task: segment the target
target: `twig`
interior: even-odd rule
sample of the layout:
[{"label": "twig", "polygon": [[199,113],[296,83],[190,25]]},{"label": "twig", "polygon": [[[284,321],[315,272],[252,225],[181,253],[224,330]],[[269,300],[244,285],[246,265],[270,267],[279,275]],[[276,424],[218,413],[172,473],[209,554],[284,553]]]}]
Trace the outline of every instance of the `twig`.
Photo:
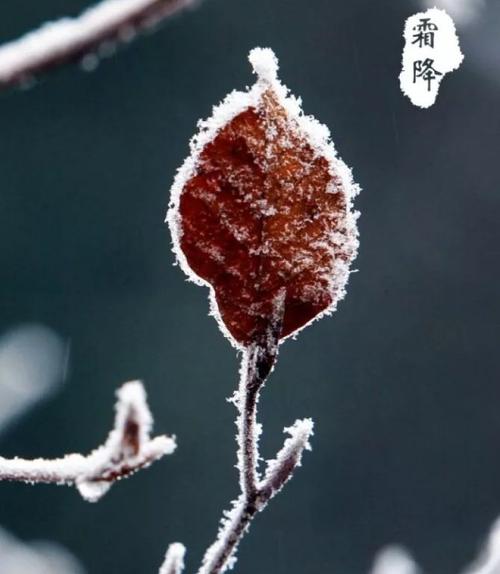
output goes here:
[{"label": "twig", "polygon": [[234,565],[236,550],[241,539],[247,531],[254,516],[264,508],[271,499],[291,477],[296,467],[300,465],[303,451],[310,448],[309,439],[313,433],[313,425],[310,419],[298,421],[291,427],[284,430],[290,434],[275,460],[269,462],[263,480],[258,479],[258,438],[261,430],[256,420],[257,406],[260,391],[272,369],[277,358],[283,308],[283,295],[275,304],[275,315],[264,338],[247,349],[243,357],[239,391],[233,400],[238,409],[238,463],[241,493],[230,511],[225,514],[217,539],[213,545],[207,550],[198,574],[221,574]]},{"label": "twig", "polygon": [[164,562],[160,570],[159,574],[181,574],[183,570],[184,566],[184,562],[185,548],[182,544],[178,543],[172,543],[169,547],[166,554]]},{"label": "twig", "polygon": [[0,89],[28,82],[35,76],[66,63],[77,61],[89,54],[112,52],[115,43],[129,41],[140,31],[151,27],[191,5],[197,0],[104,0],[88,9],[76,18],[64,18],[54,22],[50,22],[16,40],[7,43],[0,47]]},{"label": "twig", "polygon": [[130,475],[168,454],[173,453],[176,447],[175,437],[160,436],[150,439],[153,420],[146,401],[146,396],[142,383],[135,381],[124,384],[118,391],[115,425],[104,445],[95,450],[89,455],[72,454],[60,459],[50,460],[41,459],[29,460],[0,458],[0,480],[20,481],[33,484],[40,483],[49,483],[76,486],[80,493],[86,500],[94,502],[106,493],[114,482]]}]

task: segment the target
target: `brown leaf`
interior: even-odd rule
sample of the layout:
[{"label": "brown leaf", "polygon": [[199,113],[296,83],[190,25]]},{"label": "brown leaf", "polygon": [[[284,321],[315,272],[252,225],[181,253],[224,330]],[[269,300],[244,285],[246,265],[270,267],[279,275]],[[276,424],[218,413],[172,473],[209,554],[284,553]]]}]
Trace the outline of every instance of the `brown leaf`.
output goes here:
[{"label": "brown leaf", "polygon": [[271,50],[254,49],[249,56],[260,79],[247,93],[232,93],[214,112],[213,117],[202,125],[201,133],[192,141],[192,155],[179,171],[172,192],[172,200],[168,217],[178,257],[184,270],[196,281],[202,280],[213,288],[213,296],[224,327],[239,345],[248,346],[265,334],[277,295],[285,291],[284,313],[281,337],[286,337],[326,311],[333,310],[344,289],[348,276],[348,267],[355,254],[357,246],[355,219],[350,203],[356,187],[352,183],[349,170],[336,156],[326,129],[312,119],[302,115],[295,100],[286,96],[286,89],[276,79],[277,62]]}]

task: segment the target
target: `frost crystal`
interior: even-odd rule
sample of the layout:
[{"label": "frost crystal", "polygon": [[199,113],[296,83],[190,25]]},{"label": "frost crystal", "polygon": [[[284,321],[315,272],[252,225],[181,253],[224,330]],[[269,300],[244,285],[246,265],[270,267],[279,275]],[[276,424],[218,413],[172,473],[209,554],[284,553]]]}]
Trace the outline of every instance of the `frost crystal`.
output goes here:
[{"label": "frost crystal", "polygon": [[269,48],[260,48],[258,47],[251,50],[249,54],[249,60],[252,66],[260,81],[271,83],[277,81],[277,73],[279,66],[277,58],[273,51]]}]

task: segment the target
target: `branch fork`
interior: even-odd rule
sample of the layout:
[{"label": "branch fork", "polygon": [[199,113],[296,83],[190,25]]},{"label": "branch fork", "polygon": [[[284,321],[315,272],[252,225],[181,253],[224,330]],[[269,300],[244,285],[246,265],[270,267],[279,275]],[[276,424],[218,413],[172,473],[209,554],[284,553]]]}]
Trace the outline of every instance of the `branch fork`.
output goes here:
[{"label": "branch fork", "polygon": [[[264,475],[260,478],[258,470],[258,439],[262,429],[257,422],[257,409],[260,392],[272,370],[277,359],[284,306],[284,292],[275,300],[275,311],[263,338],[246,349],[243,355],[239,388],[231,400],[238,410],[237,426],[238,460],[240,495],[232,504],[232,508],[224,513],[217,539],[207,550],[197,574],[221,574],[232,568],[236,561],[235,554],[240,541],[248,530],[253,519],[283,487],[301,463],[303,452],[311,449],[309,440],[313,434],[313,423],[311,419],[298,420],[290,427],[284,429],[289,436],[274,460],[268,461]],[[182,574],[182,561],[177,564],[177,570],[161,570],[159,574]],[[169,553],[163,567],[169,559]]]},{"label": "branch fork", "polygon": [[5,480],[26,482],[31,484],[46,483],[75,486],[85,500],[94,502],[100,499],[115,482],[131,475],[141,469],[147,467],[167,454],[172,454],[176,447],[175,437],[163,436],[151,437],[152,424],[153,420],[147,403],[145,390],[140,382],[135,381],[124,384],[118,391],[117,398],[115,424],[105,443],[88,455],[71,454],[59,459],[49,460],[42,459],[26,460],[18,458],[10,459],[0,457],[0,481]]}]

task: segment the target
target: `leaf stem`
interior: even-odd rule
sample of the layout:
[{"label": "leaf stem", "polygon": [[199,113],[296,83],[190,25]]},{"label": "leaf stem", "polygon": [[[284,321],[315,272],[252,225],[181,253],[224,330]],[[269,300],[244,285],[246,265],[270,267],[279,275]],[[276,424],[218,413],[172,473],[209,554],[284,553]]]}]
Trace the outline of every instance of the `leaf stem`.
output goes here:
[{"label": "leaf stem", "polygon": [[275,362],[277,355],[277,343],[273,346],[258,344],[252,345],[245,353],[242,363],[242,370],[240,382],[239,395],[237,399],[238,417],[237,423],[238,429],[238,464],[240,472],[240,484],[242,492],[249,500],[257,494],[258,471],[258,440],[260,432],[260,428],[257,422],[257,407],[261,390]]}]

